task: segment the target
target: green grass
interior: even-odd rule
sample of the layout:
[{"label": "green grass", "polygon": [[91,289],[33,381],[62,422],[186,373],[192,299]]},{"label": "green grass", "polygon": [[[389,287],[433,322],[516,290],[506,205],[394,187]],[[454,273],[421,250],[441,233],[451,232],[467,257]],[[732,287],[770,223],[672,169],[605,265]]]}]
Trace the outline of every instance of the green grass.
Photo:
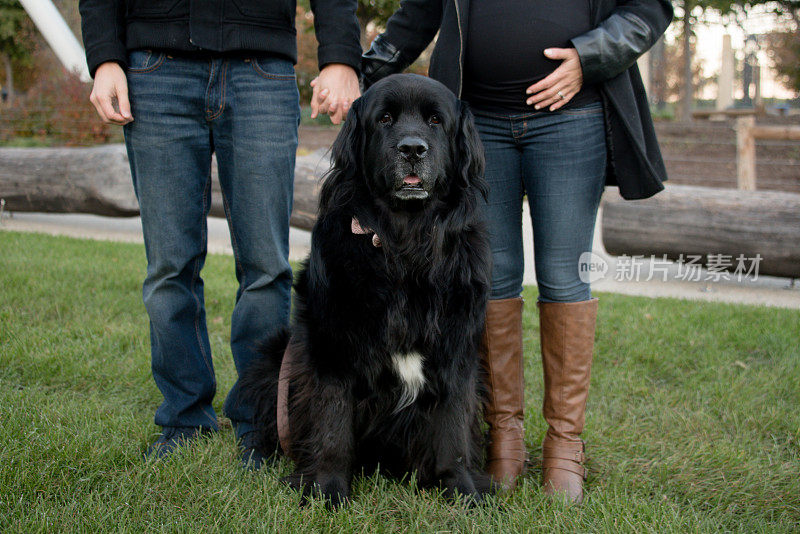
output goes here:
[{"label": "green grass", "polygon": [[[797,311],[601,294],[601,307],[586,433],[590,472],[586,503],[572,508],[548,502],[540,492],[539,444],[545,429],[540,413],[542,383],[533,288],[526,289],[525,329],[527,393],[526,439],[534,464],[517,491],[471,511],[377,475],[357,478],[351,506],[331,514],[318,504],[299,509],[297,494],[277,482],[291,468],[285,461],[254,474],[241,471],[230,426],[165,462],[144,462],[140,454],[158,431],[151,418],[161,398],[150,377],[147,321],[139,293],[145,266],[143,247],[0,231],[0,529],[8,532],[143,530],[175,531],[356,532],[479,532],[577,531],[582,532],[793,531],[800,522],[800,318]],[[210,335],[220,390],[214,405],[221,414],[221,404],[235,377],[228,343],[235,284],[232,257],[210,256],[204,271]]]},{"label": "green grass", "polygon": [[310,105],[301,105],[301,124],[305,126],[330,127],[333,128],[335,127],[327,114],[321,115],[314,119],[311,119],[311,114],[312,110]]}]

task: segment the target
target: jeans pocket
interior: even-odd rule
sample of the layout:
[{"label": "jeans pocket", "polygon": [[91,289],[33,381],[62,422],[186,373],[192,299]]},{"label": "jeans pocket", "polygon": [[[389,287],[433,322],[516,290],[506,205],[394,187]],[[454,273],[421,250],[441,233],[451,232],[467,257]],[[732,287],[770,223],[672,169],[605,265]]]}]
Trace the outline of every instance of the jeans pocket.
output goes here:
[{"label": "jeans pocket", "polygon": [[158,52],[151,50],[134,50],[129,53],[127,73],[146,73],[153,72],[159,68],[164,62],[166,55],[164,52]]},{"label": "jeans pocket", "polygon": [[294,81],[296,80],[296,75],[294,67],[291,61],[277,57],[265,55],[265,56],[251,58],[250,62],[253,68],[260,76],[268,79]]}]

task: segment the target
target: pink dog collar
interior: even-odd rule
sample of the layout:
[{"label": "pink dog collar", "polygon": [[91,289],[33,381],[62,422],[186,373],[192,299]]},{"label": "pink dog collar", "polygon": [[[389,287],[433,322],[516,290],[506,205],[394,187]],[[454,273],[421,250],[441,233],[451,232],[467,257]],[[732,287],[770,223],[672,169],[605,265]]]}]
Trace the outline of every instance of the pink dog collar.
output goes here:
[{"label": "pink dog collar", "polygon": [[381,247],[381,240],[373,230],[367,227],[362,227],[354,215],[351,222],[351,233],[358,235],[372,235],[372,242],[373,246],[377,247]]}]

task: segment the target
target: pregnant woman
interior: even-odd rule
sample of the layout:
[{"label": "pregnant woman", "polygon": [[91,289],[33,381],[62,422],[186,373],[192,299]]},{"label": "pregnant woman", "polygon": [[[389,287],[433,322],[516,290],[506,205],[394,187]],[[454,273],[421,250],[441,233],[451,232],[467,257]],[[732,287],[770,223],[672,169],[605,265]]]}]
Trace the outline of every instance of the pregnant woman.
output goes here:
[{"label": "pregnant woman", "polygon": [[671,2],[664,0],[502,0],[404,0],[363,58],[362,67],[366,85],[408,67],[440,32],[431,60],[429,74],[471,105],[486,154],[486,177],[490,187],[487,210],[494,264],[491,299],[487,307],[485,368],[490,392],[485,413],[489,428],[487,470],[504,488],[513,489],[526,461],[523,428],[522,282],[524,265],[521,222],[523,197],[527,194],[533,226],[544,383],[543,415],[549,426],[543,442],[543,484],[545,493],[580,502],[585,478],[583,431],[598,306],[587,283],[579,275],[579,257],[591,249],[596,213],[605,183],[618,185],[623,198],[647,198],[661,190],[666,173],[655,136],[642,81],[634,62],[662,35],[672,18]]}]

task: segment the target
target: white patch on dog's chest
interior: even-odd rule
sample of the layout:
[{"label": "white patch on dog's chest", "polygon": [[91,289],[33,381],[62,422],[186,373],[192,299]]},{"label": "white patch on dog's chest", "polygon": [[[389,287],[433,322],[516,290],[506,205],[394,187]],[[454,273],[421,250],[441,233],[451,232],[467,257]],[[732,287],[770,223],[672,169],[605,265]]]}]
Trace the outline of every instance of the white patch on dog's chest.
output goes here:
[{"label": "white patch on dog's chest", "polygon": [[397,353],[392,356],[392,360],[395,371],[403,384],[403,390],[395,410],[395,414],[410,405],[415,401],[425,382],[423,370],[423,365],[424,357],[416,351],[404,354]]}]

